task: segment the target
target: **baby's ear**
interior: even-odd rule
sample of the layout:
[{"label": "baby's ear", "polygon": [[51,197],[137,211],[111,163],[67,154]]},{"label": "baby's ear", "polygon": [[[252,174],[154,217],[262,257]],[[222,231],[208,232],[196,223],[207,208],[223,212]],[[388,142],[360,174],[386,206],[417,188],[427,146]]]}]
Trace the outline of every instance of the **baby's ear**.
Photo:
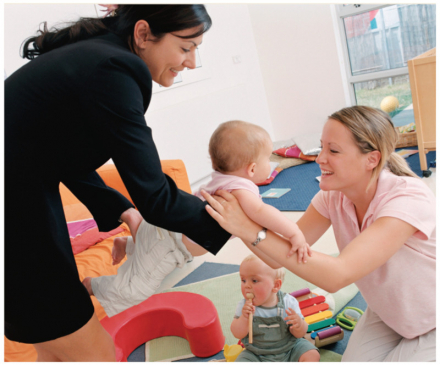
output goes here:
[{"label": "baby's ear", "polygon": [[282,280],[278,278],[279,279],[275,279],[274,284],[273,290],[274,292],[278,292],[281,288],[282,284]]},{"label": "baby's ear", "polygon": [[250,178],[254,176],[256,167],[256,163],[253,162],[251,163],[247,166],[246,171],[247,174]]}]

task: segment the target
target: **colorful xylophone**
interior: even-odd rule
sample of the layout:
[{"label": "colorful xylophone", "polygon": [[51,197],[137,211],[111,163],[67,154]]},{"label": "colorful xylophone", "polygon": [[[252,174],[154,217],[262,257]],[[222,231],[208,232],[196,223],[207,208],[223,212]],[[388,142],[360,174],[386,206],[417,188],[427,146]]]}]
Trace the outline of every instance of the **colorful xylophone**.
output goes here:
[{"label": "colorful xylophone", "polygon": [[335,320],[331,318],[333,314],[329,309],[329,305],[325,301],[325,296],[316,296],[307,288],[290,293],[290,294],[298,300],[300,308],[305,320],[309,324],[308,332],[304,337],[318,348],[341,340],[344,336],[344,332],[339,326],[335,324]]}]

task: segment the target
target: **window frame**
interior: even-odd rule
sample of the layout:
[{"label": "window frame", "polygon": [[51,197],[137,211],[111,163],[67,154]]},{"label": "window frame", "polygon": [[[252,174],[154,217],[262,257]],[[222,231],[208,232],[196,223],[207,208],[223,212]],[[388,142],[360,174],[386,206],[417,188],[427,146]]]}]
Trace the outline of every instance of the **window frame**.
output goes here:
[{"label": "window frame", "polygon": [[360,14],[366,12],[380,9],[395,5],[397,4],[349,4],[346,6],[339,4],[335,5],[339,35],[342,46],[342,51],[343,63],[347,82],[350,101],[352,105],[357,105],[354,84],[364,82],[385,78],[400,76],[409,74],[407,66],[386,70],[377,71],[353,76],[352,73],[349,55],[348,44],[345,31],[344,18]]}]

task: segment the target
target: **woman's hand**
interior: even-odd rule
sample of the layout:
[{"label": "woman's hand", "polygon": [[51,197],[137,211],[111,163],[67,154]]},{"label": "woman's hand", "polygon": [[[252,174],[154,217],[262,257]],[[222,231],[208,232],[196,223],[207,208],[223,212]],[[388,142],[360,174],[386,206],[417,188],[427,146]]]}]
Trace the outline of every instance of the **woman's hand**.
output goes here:
[{"label": "woman's hand", "polygon": [[214,196],[212,196],[203,190],[200,192],[209,204],[205,206],[207,211],[220,225],[220,226],[230,233],[242,239],[251,242],[255,241],[256,233],[262,228],[251,220],[243,211],[237,199],[230,193],[224,190],[218,190]]}]

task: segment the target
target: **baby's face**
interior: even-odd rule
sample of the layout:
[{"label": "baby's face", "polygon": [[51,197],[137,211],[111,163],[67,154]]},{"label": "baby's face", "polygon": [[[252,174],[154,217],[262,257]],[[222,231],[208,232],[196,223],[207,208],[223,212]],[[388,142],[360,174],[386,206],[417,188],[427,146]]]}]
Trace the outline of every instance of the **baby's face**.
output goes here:
[{"label": "baby's face", "polygon": [[275,286],[275,272],[270,267],[260,260],[250,260],[242,263],[240,266],[241,290],[244,298],[246,298],[246,294],[251,293],[254,295],[253,304],[256,306],[271,306],[275,305],[277,300],[276,297],[277,290],[273,290]]},{"label": "baby's face", "polygon": [[264,147],[260,152],[260,154],[255,162],[256,164],[256,170],[254,175],[252,181],[257,184],[263,182],[268,178],[271,171],[270,160],[272,153],[273,146],[271,141],[269,139]]}]

